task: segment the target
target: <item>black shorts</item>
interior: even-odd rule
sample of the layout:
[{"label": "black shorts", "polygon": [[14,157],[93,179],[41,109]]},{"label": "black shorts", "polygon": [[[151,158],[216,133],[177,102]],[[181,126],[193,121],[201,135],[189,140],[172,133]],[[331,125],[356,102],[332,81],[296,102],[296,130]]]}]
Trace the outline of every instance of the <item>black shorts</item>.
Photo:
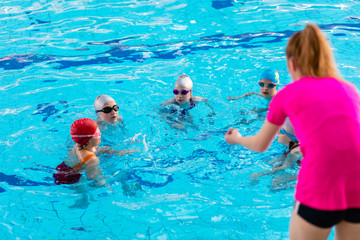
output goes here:
[{"label": "black shorts", "polygon": [[305,220],[310,223],[319,227],[324,228],[329,228],[341,222],[342,221],[346,221],[352,223],[360,223],[360,208],[351,208],[344,210],[329,211],[325,210],[318,210],[307,206],[295,201],[294,211]]}]

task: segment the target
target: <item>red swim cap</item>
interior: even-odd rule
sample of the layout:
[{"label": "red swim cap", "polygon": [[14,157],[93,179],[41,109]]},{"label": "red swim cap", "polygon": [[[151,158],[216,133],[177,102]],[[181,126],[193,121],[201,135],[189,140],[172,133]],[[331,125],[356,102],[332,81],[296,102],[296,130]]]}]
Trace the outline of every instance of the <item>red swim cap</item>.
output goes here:
[{"label": "red swim cap", "polygon": [[86,118],[82,118],[75,121],[71,126],[70,135],[71,133],[71,138],[77,143],[81,145],[85,144],[92,138],[98,127],[95,121],[91,119]]}]

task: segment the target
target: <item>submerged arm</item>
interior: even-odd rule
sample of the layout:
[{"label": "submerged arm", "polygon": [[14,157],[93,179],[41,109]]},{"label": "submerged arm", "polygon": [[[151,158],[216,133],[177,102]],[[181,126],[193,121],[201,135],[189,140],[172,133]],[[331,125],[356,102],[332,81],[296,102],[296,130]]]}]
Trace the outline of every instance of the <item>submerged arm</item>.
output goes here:
[{"label": "submerged arm", "polygon": [[214,109],[209,103],[209,100],[207,98],[203,98],[205,99],[203,100],[208,107],[211,108],[212,111],[211,114],[215,114]]},{"label": "submerged arm", "polygon": [[253,92],[249,92],[247,93],[246,93],[238,97],[233,97],[231,96],[227,97],[227,100],[237,100],[241,98],[253,95],[258,95],[258,93]]},{"label": "submerged arm", "polygon": [[126,154],[130,154],[134,152],[138,152],[141,150],[133,150],[129,149],[131,150],[124,149],[119,151],[120,150],[114,150],[109,147],[111,146],[106,146],[99,148],[97,151],[98,154],[106,154],[117,155],[122,156]]},{"label": "submerged arm", "polygon": [[208,98],[200,97],[193,97],[193,99],[192,97],[193,101],[198,102],[203,102],[212,110],[211,114],[215,114],[214,109],[209,103],[209,102]]},{"label": "submerged arm", "polygon": [[185,125],[188,124],[178,119],[172,114],[168,108],[166,108],[166,105],[169,105],[170,108],[172,106],[169,104],[173,104],[175,100],[171,99],[167,101],[166,101],[161,104],[162,107],[158,113],[160,114],[162,119],[168,124],[169,124],[171,128],[181,129],[185,129]]},{"label": "submerged arm", "polygon": [[100,186],[105,185],[105,180],[104,180],[100,170],[99,165],[98,167],[100,161],[99,160],[97,157],[92,157],[86,162],[85,166],[86,166],[85,170],[86,176],[88,180],[95,180],[95,185]]}]

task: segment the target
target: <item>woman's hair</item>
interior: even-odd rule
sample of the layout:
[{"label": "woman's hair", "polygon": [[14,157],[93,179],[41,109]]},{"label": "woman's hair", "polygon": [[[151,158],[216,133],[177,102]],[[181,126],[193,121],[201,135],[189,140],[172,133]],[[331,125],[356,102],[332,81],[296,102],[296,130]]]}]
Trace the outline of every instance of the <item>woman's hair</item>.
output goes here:
[{"label": "woman's hair", "polygon": [[292,35],[289,40],[286,50],[286,55],[287,59],[293,58],[296,65],[304,76],[323,77],[332,77],[340,79],[340,76],[336,67],[335,64],[330,47],[325,37],[317,26],[312,24],[307,24],[304,30],[298,32]]}]

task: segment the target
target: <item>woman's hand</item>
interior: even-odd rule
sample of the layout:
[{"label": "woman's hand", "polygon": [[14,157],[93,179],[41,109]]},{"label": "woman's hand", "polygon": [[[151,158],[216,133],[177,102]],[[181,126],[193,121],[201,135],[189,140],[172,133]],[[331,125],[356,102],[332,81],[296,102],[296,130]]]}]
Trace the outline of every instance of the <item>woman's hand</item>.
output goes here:
[{"label": "woman's hand", "polygon": [[234,145],[239,144],[239,140],[242,136],[241,135],[237,129],[230,128],[226,134],[225,133],[225,138],[226,142],[232,145]]},{"label": "woman's hand", "polygon": [[280,127],[267,121],[265,121],[262,127],[259,132],[255,135],[251,136],[242,136],[238,131],[238,130],[231,128],[229,130],[225,135],[225,140],[230,144],[235,145],[235,144],[244,146],[244,147],[254,151],[261,152],[262,152],[266,151],[269,147],[278,131],[279,131]]}]

